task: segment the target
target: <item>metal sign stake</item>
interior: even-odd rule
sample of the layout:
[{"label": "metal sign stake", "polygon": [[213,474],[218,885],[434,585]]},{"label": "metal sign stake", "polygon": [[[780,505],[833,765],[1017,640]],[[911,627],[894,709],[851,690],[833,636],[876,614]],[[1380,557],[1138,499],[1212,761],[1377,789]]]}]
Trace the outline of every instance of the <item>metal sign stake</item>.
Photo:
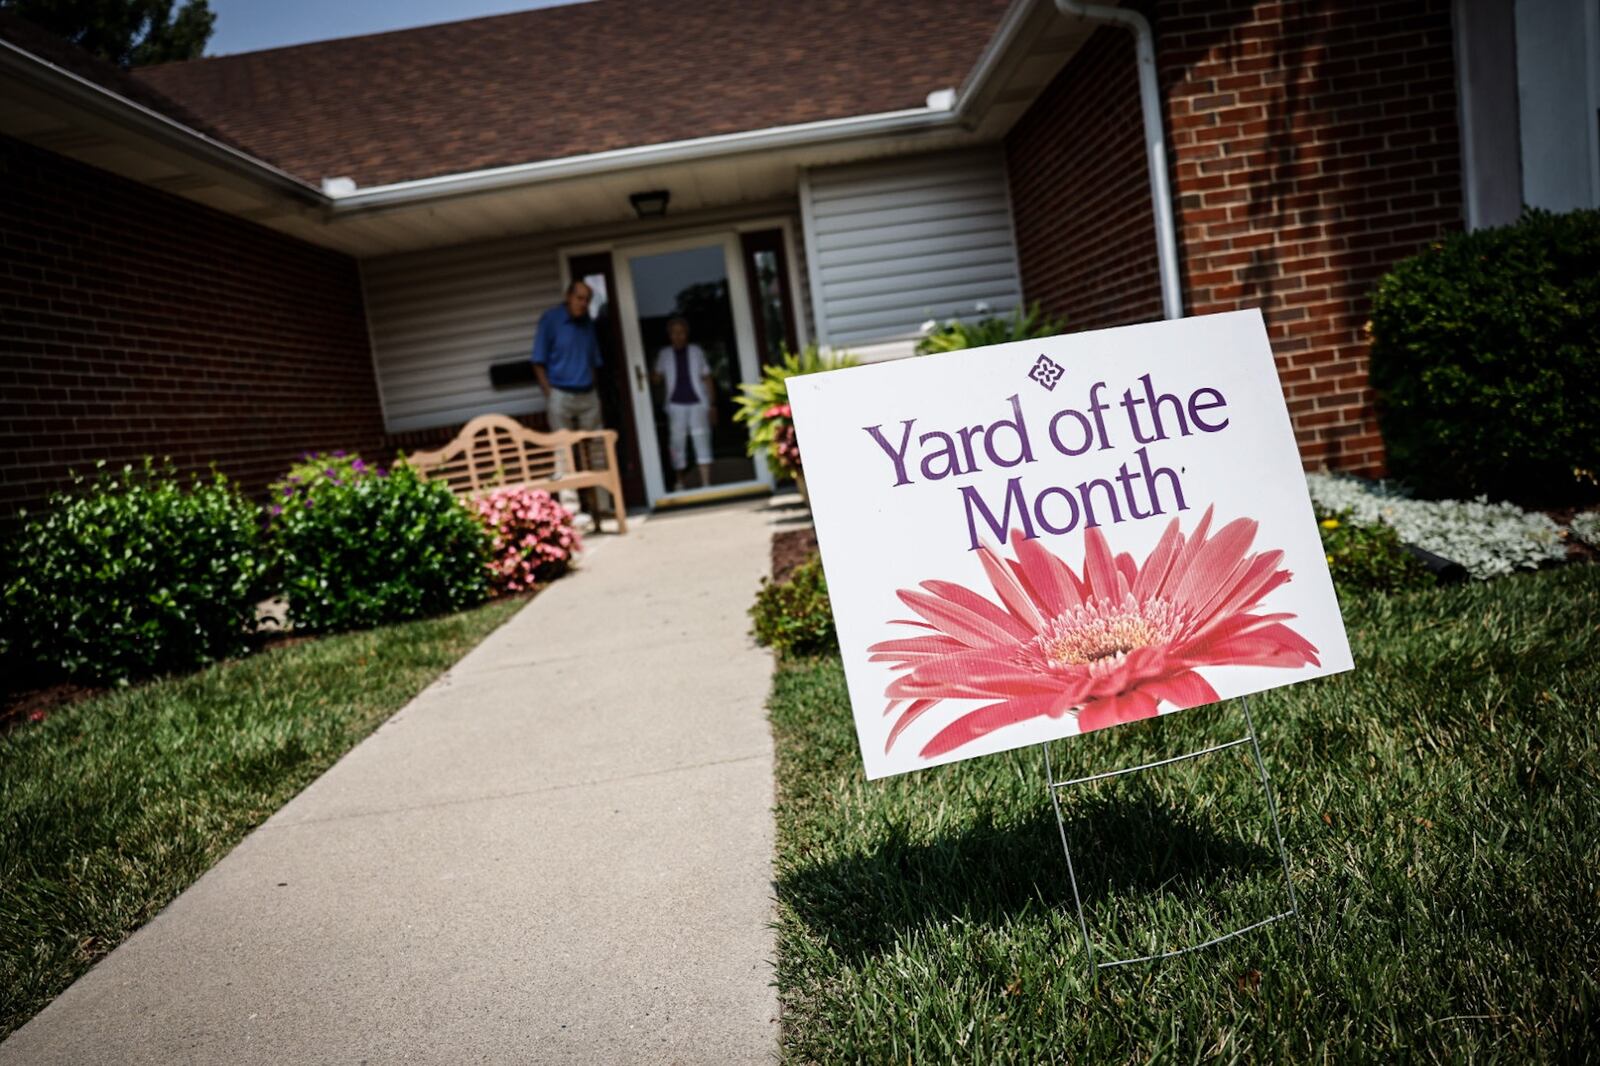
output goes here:
[{"label": "metal sign stake", "polygon": [[[1138,765],[1056,782],[1051,762],[1048,742],[1042,745],[1046,778],[1057,822],[1092,981],[1097,981],[1099,970],[1168,958],[1202,949],[1289,917],[1298,918],[1298,906],[1293,887],[1288,857],[1283,843],[1274,794],[1261,752],[1249,707],[1247,697],[1239,697],[1248,731],[1245,735],[1226,742],[1183,754]],[[1172,764],[1246,744],[1250,744],[1263,789],[1284,876],[1290,907],[1286,910],[1199,943],[1164,952],[1122,959],[1110,959],[1097,962],[1077,881],[1060,800],[1060,791],[1066,788]]]}]

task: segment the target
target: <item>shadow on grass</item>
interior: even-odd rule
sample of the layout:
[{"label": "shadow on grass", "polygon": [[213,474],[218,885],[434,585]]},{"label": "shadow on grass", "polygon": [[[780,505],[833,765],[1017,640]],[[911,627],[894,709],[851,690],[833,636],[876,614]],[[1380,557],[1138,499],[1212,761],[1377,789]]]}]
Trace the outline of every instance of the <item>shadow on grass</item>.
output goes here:
[{"label": "shadow on grass", "polygon": [[[890,825],[883,839],[869,850],[789,871],[777,880],[778,896],[813,933],[842,956],[858,960],[877,955],[911,934],[952,920],[999,927],[1028,911],[1056,910],[1076,925],[1072,888],[1053,812],[1046,800],[1023,820],[1002,824],[984,820],[951,837],[913,843],[901,825]],[[1280,866],[1276,852],[1165,802],[1152,790],[1136,786],[1117,796],[1088,794],[1062,805],[1080,892],[1093,929],[1102,904],[1107,920],[1146,910],[1159,899],[1163,909],[1205,911],[1218,882],[1276,873]]]}]

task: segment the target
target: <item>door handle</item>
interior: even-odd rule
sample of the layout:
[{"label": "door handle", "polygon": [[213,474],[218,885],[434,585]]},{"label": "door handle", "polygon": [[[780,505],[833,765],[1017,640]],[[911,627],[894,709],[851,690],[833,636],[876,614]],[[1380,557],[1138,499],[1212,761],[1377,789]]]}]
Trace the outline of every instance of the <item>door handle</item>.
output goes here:
[{"label": "door handle", "polygon": [[636,384],[636,389],[641,392],[646,391],[647,387],[646,379],[643,369],[636,364],[633,368]]}]

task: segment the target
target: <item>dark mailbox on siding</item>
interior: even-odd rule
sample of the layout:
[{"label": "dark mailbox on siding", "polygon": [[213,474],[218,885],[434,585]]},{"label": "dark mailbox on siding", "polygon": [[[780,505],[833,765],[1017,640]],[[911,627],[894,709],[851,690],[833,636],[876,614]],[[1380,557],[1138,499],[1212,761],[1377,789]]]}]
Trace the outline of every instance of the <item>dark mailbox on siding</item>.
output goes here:
[{"label": "dark mailbox on siding", "polygon": [[492,387],[497,390],[516,388],[534,384],[535,380],[532,363],[528,357],[523,357],[495,362],[490,365],[489,372]]}]

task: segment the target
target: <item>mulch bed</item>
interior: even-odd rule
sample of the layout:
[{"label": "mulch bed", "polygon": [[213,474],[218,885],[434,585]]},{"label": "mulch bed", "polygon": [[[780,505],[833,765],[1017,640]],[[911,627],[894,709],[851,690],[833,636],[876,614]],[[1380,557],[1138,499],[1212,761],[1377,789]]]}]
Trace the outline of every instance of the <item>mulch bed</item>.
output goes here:
[{"label": "mulch bed", "polygon": [[813,527],[777,531],[773,536],[771,551],[772,577],[775,582],[786,580],[797,567],[817,551],[817,540]]},{"label": "mulch bed", "polygon": [[[1567,562],[1600,562],[1600,552],[1575,537],[1568,536],[1567,541]],[[1584,505],[1542,509],[1543,513],[1562,526],[1569,526],[1577,515],[1593,508],[1592,503]]]},{"label": "mulch bed", "polygon": [[[14,679],[0,694],[0,736],[6,735],[25,724],[41,721],[52,713],[108,691],[106,686],[87,685],[69,681],[50,682],[34,679]],[[316,639],[312,636],[269,630],[258,634],[251,650],[257,653],[275,648],[286,647]]]},{"label": "mulch bed", "polygon": [[106,688],[87,686],[70,682],[62,682],[39,687],[0,692],[0,736],[4,736],[25,723],[41,721],[52,712],[103,692]]}]

